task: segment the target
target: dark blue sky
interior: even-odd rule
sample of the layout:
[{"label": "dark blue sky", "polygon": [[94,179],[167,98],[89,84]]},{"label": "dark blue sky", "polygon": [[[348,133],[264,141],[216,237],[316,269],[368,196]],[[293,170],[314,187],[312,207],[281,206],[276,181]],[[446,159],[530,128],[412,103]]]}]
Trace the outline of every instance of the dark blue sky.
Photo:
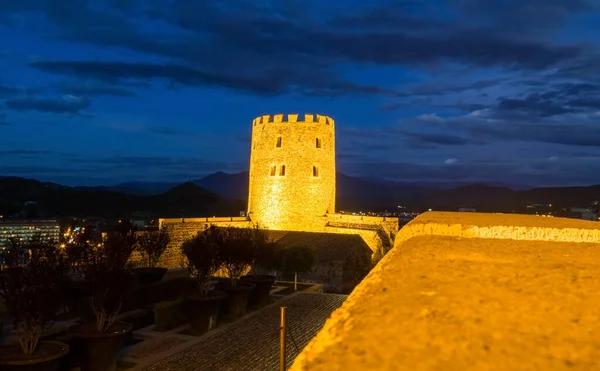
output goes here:
[{"label": "dark blue sky", "polygon": [[0,174],[21,176],[72,184],[102,184],[131,180],[182,181],[217,171],[234,172],[247,170],[251,119],[267,113],[323,113],[336,119],[338,168],[348,174],[412,181],[482,181],[540,185],[600,184],[600,9],[596,0],[434,0],[430,1],[206,0],[20,0],[0,0]]}]

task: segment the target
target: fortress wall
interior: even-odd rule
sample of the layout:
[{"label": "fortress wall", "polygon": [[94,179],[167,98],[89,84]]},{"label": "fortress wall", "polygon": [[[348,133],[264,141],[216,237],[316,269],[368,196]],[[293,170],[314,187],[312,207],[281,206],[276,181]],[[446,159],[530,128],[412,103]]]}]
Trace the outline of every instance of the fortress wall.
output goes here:
[{"label": "fortress wall", "polygon": [[373,229],[381,228],[389,234],[395,235],[399,229],[399,221],[397,217],[382,217],[366,216],[342,214],[327,214],[327,223],[331,226],[342,226],[346,225],[352,228],[357,228],[363,229],[375,228]]},{"label": "fortress wall", "polygon": [[295,360],[291,371],[414,370],[495,370],[538,369],[545,370],[576,369],[581,370],[596,369],[600,355],[600,343],[597,335],[600,330],[600,297],[597,293],[600,282],[600,226],[598,222],[508,214],[429,212],[420,215],[399,231],[394,247],[355,289],[341,307],[335,311],[322,328]]},{"label": "fortress wall", "polygon": [[374,254],[378,253],[382,247],[382,243],[381,238],[375,230],[361,229],[346,228],[338,227],[331,227],[327,226],[324,228],[324,232],[331,233],[347,234],[356,235],[360,235],[368,246],[372,250]]},{"label": "fortress wall", "polygon": [[[160,266],[171,268],[180,268],[182,260],[180,249],[182,243],[207,227],[212,224],[219,226],[232,226],[244,228],[253,225],[253,222],[245,218],[185,218],[183,223],[181,218],[165,219],[159,219],[160,226],[166,226],[171,237],[171,244],[161,258]],[[326,217],[316,218],[313,222],[309,224],[310,229],[288,229],[293,230],[360,235],[375,254],[380,253],[384,244],[377,230],[378,224],[361,224],[357,223],[335,227],[326,225]],[[134,256],[132,260],[139,260],[140,256]],[[393,225],[393,221],[387,222]]]},{"label": "fortress wall", "polygon": [[570,242],[579,242],[596,243],[600,242],[600,223],[593,221],[585,221],[562,218],[548,218],[529,215],[441,212],[425,212],[403,227],[395,242],[396,246],[415,236],[432,235],[467,238],[507,239],[516,240]]},{"label": "fortress wall", "polygon": [[[334,121],[328,116],[307,114],[302,117],[296,114],[284,115],[263,115],[253,121],[250,166],[248,214],[251,219],[267,229],[288,230],[301,230],[310,231],[320,227],[315,219],[335,210],[335,144]],[[276,167],[276,173],[271,176],[272,167]],[[285,166],[285,174],[281,175],[282,166]],[[318,170],[314,177],[313,166]],[[318,138],[320,148],[316,148]],[[279,137],[282,141],[278,147]]]},{"label": "fortress wall", "polygon": [[197,233],[211,225],[223,226],[248,227],[252,224],[246,217],[234,217],[230,218],[187,218],[159,219],[159,226],[165,226],[169,232],[171,239],[170,245],[161,257],[160,266],[168,268],[180,268],[183,261],[180,248],[184,241],[192,237]]}]

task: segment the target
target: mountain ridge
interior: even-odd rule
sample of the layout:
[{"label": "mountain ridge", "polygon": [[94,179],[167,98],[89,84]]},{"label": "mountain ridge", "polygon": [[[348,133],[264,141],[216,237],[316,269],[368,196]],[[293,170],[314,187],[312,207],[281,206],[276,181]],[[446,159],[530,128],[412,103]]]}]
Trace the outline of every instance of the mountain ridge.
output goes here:
[{"label": "mountain ridge", "polygon": [[[248,172],[229,174],[221,171],[187,183],[153,182],[126,182],[110,186],[92,187],[69,187],[55,183],[15,177],[0,177],[0,214],[7,214],[27,201],[39,202],[44,213],[55,213],[61,215],[81,214],[119,216],[141,210],[146,210],[159,217],[226,216],[237,215],[246,208],[248,185]],[[588,206],[592,201],[600,199],[600,185],[589,186],[534,188],[526,190],[515,190],[504,186],[473,183],[451,188],[436,187],[426,184],[390,181],[385,179],[353,177],[339,172],[336,179],[337,197],[337,210],[352,211],[396,211],[399,205],[408,210],[423,211],[432,208],[439,210],[455,210],[462,206],[474,206],[478,211],[501,212],[525,212],[527,204],[554,204],[559,208]]]}]

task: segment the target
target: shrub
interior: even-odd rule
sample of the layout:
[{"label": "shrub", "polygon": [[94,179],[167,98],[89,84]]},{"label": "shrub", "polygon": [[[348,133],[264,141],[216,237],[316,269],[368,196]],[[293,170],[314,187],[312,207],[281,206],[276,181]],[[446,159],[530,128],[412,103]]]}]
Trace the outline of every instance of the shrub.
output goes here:
[{"label": "shrub", "polygon": [[166,227],[164,227],[158,230],[147,231],[141,232],[138,236],[138,248],[140,251],[147,267],[153,268],[157,266],[162,255],[167,248],[171,240]]},{"label": "shrub", "polygon": [[269,240],[267,232],[257,227],[253,229],[253,245],[254,249],[253,256],[253,260],[251,265],[253,273],[257,275],[266,275],[272,272],[276,269],[276,257],[279,246],[274,242]]},{"label": "shrub", "polygon": [[313,248],[306,246],[289,246],[282,249],[278,250],[276,260],[278,269],[285,275],[294,274],[294,289],[297,290],[297,274],[306,273],[313,270],[317,263],[317,257],[316,252]]},{"label": "shrub", "polygon": [[[8,255],[19,258],[8,258],[5,263],[0,273],[0,296],[4,299],[9,314],[13,321],[13,326],[24,354],[30,356],[35,352],[39,340],[42,335],[53,323],[54,318],[61,306],[62,302],[61,288],[60,283],[65,281],[66,269],[65,257],[57,243],[43,242],[34,238],[26,243],[15,240],[10,244]],[[20,258],[27,257],[26,263]]]},{"label": "shrub", "polygon": [[254,252],[256,231],[251,228],[224,227],[219,229],[221,236],[217,244],[218,250],[218,256],[220,268],[224,270],[231,283],[232,287],[237,287],[240,278],[248,268],[254,262]]},{"label": "shrub", "polygon": [[84,256],[85,260],[81,262],[84,272],[85,278],[91,286],[91,294],[90,303],[96,318],[96,330],[104,333],[114,322],[121,308],[124,296],[130,289],[129,285],[132,275],[132,268],[129,259],[135,248],[137,239],[133,231],[128,232],[114,232],[107,235],[102,245],[88,246],[90,252]]},{"label": "shrub", "polygon": [[195,280],[196,286],[200,296],[207,297],[210,289],[210,281],[212,276],[217,272],[219,265],[217,253],[219,244],[222,237],[218,227],[211,226],[203,231],[198,233],[193,237],[185,241],[182,245],[182,251],[185,256],[187,261],[184,263],[190,274]]}]

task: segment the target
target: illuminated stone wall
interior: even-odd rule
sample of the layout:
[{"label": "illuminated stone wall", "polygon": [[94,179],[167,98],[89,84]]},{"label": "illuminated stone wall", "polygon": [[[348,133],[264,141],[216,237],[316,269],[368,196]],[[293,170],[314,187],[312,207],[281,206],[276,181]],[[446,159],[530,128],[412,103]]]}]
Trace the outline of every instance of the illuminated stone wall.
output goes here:
[{"label": "illuminated stone wall", "polygon": [[253,120],[249,175],[248,218],[188,218],[183,223],[181,219],[160,219],[168,226],[172,236],[172,246],[165,254],[162,264],[167,267],[179,267],[181,258],[179,248],[184,240],[211,224],[222,226],[232,225],[244,227],[254,223],[265,229],[278,230],[356,234],[362,237],[374,253],[374,258],[390,249],[399,227],[397,218],[388,218],[335,214],[336,183],[335,132],[334,120],[327,116],[307,114],[303,115],[292,114],[286,115],[279,114],[261,116]]},{"label": "illuminated stone wall", "polygon": [[163,254],[160,261],[160,266],[168,268],[180,268],[183,261],[180,248],[184,241],[192,237],[197,233],[205,229],[210,225],[223,226],[248,227],[252,224],[246,217],[220,217],[218,218],[177,218],[159,219],[159,226],[165,226],[169,232],[171,239],[169,247]]},{"label": "illuminated stone wall", "polygon": [[[335,212],[335,187],[336,181],[334,120],[327,116],[307,114],[302,116],[295,114],[284,115],[283,114],[261,116],[253,120],[251,151],[248,207],[249,217],[267,229],[310,231],[322,229],[325,223],[323,219],[325,214]],[[285,166],[285,172],[282,176],[282,167]]]},{"label": "illuminated stone wall", "polygon": [[598,222],[508,214],[429,212],[419,216],[399,231],[393,248],[358,286],[295,360],[291,371],[416,370],[522,370],[595,369],[600,355],[600,297],[597,293],[600,282],[600,226]]}]

